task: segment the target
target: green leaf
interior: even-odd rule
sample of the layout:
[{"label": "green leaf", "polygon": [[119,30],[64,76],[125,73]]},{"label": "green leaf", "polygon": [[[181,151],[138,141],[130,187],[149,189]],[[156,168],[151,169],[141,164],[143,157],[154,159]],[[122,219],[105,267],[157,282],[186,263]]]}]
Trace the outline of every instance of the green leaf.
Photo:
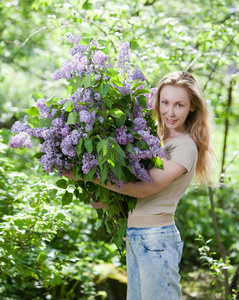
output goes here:
[{"label": "green leaf", "polygon": [[93,78],[92,74],[89,74],[85,77],[84,82],[84,87],[86,88],[90,87],[94,85],[95,81]]},{"label": "green leaf", "polygon": [[103,220],[98,220],[95,225],[94,228],[96,230],[97,230],[101,227]]},{"label": "green leaf", "polygon": [[73,112],[71,112],[68,117],[67,122],[67,124],[75,124],[81,121],[79,119],[79,114],[75,111]]},{"label": "green leaf", "polygon": [[159,159],[161,158],[157,156],[156,158],[152,158],[151,161],[155,167],[160,168],[158,169],[163,169],[163,164],[161,159]]},{"label": "green leaf", "polygon": [[32,157],[38,158],[36,159],[40,159],[43,155],[47,154],[43,152],[39,152],[37,153]]},{"label": "green leaf", "polygon": [[63,108],[64,110],[68,112],[72,111],[73,107],[74,109],[74,104],[73,100],[68,100],[68,101],[64,103]]},{"label": "green leaf", "polygon": [[110,82],[116,86],[120,87],[124,87],[123,82],[122,84],[122,80],[121,82],[118,78],[113,78],[109,81],[112,81]]},{"label": "green leaf", "polygon": [[39,111],[37,107],[34,106],[29,109],[27,109],[25,110],[28,115],[33,116],[38,116],[39,115]]},{"label": "green leaf", "polygon": [[146,150],[150,149],[149,148],[149,145],[143,140],[139,140],[136,145],[141,151]]},{"label": "green leaf", "polygon": [[106,45],[107,44],[107,40],[103,39],[99,39],[101,38],[97,39],[98,44],[102,46],[102,45]]},{"label": "green leaf", "polygon": [[60,99],[54,96],[52,96],[46,103],[49,107],[50,103],[51,105],[55,105]]},{"label": "green leaf", "polygon": [[137,84],[136,82],[132,88],[132,90],[134,90],[139,86],[143,83],[142,82],[138,82]]},{"label": "green leaf", "polygon": [[70,85],[75,88],[78,88],[82,87],[84,83],[81,77],[80,76],[77,76],[73,77],[70,81]]},{"label": "green leaf", "polygon": [[105,156],[109,148],[109,141],[107,140],[100,140],[97,144],[97,152],[103,151],[102,152],[103,156]]},{"label": "green leaf", "polygon": [[117,151],[113,149],[111,149],[107,152],[106,159],[107,157],[107,161],[110,165],[114,166],[119,156]]},{"label": "green leaf", "polygon": [[122,218],[118,220],[119,224],[119,230],[117,231],[118,235],[120,235],[122,237],[126,235],[127,220],[126,218]]},{"label": "green leaf", "polygon": [[74,175],[75,180],[78,181],[81,175],[79,174],[80,168],[78,165],[73,165],[72,170],[72,171]]},{"label": "green leaf", "polygon": [[119,73],[119,72],[113,69],[109,68],[107,68],[106,76],[108,76],[112,78],[117,76]]},{"label": "green leaf", "polygon": [[126,150],[131,153],[134,154],[135,154],[135,152],[133,148],[133,144],[129,142],[128,142],[126,146]]},{"label": "green leaf", "polygon": [[68,192],[67,190],[64,195],[62,197],[62,206],[63,206],[67,205],[71,203],[73,198],[73,194]]},{"label": "green leaf", "polygon": [[122,116],[126,114],[121,110],[117,108],[114,109],[110,109],[109,113],[114,117],[116,118],[120,118]]},{"label": "green leaf", "polygon": [[115,245],[119,248],[122,246],[123,242],[122,236],[121,236],[117,234],[116,235],[114,238],[114,241]]},{"label": "green leaf", "polygon": [[82,8],[83,9],[87,10],[91,9],[92,5],[89,1],[90,0],[87,0],[83,3]]},{"label": "green leaf", "polygon": [[99,183],[104,184],[106,182],[108,174],[109,169],[109,165],[102,164],[104,165],[102,165],[101,176],[101,182]]},{"label": "green leaf", "polygon": [[77,88],[70,85],[68,85],[67,90],[70,95],[72,95],[77,89]]},{"label": "green leaf", "polygon": [[103,98],[107,93],[108,93],[111,86],[111,85],[105,83],[101,83],[98,89],[98,91]]},{"label": "green leaf", "polygon": [[39,253],[37,259],[37,261],[41,263],[45,262],[45,261],[47,258],[46,252],[43,251]]},{"label": "green leaf", "polygon": [[92,140],[88,139],[85,139],[84,144],[86,148],[88,153],[90,154],[93,150],[93,145]]},{"label": "green leaf", "polygon": [[112,98],[108,97],[104,97],[103,100],[104,104],[108,106],[110,108],[112,108],[113,103]]},{"label": "green leaf", "polygon": [[43,98],[42,95],[41,95],[37,93],[36,93],[32,95],[32,98],[36,101],[41,98]]},{"label": "green leaf", "polygon": [[56,183],[57,187],[64,189],[66,189],[68,185],[67,181],[64,179],[59,179]]},{"label": "green leaf", "polygon": [[125,152],[123,150],[119,145],[115,139],[111,137],[108,138],[109,142],[111,142],[114,146],[114,148],[113,149],[117,151],[122,158],[126,156]]},{"label": "green leaf", "polygon": [[124,125],[126,121],[126,116],[124,115],[125,116],[121,116],[121,117],[116,119],[116,123],[117,127],[120,127]]},{"label": "green leaf", "polygon": [[43,128],[44,127],[48,127],[49,129],[52,125],[52,120],[48,118],[44,118],[46,119],[40,119],[39,122],[39,127]]},{"label": "green leaf", "polygon": [[137,97],[137,100],[140,105],[145,108],[147,108],[147,98],[143,95],[141,95]]},{"label": "green leaf", "polygon": [[133,93],[133,97],[134,95],[135,97],[141,94],[145,94],[146,93],[150,94],[150,91],[149,91],[145,89],[137,89],[139,90],[135,90]]},{"label": "green leaf", "polygon": [[91,169],[85,176],[84,174],[84,178],[83,178],[85,183],[91,179],[94,179],[94,176],[96,172],[97,168],[95,168]]},{"label": "green leaf", "polygon": [[82,146],[84,142],[84,139],[82,138],[80,138],[78,144],[75,148],[76,152],[78,156],[81,154],[82,150]]},{"label": "green leaf", "polygon": [[32,116],[34,117],[27,117],[26,119],[28,123],[31,128],[38,128],[39,126],[39,118],[36,116]]}]

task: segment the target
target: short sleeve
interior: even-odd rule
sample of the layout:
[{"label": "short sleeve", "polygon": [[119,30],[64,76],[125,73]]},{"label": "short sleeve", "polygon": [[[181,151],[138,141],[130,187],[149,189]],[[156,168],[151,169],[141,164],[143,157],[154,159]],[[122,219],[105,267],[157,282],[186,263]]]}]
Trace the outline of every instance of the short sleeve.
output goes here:
[{"label": "short sleeve", "polygon": [[197,148],[195,144],[192,140],[188,140],[182,139],[184,140],[178,141],[168,145],[165,149],[166,153],[166,158],[174,161],[178,163],[187,169],[188,173],[196,165],[197,161]]}]

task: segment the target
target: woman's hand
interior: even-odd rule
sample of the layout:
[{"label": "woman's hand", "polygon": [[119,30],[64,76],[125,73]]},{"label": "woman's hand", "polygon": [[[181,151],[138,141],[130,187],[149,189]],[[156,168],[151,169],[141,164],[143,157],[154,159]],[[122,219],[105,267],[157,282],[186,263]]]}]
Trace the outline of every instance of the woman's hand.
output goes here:
[{"label": "woman's hand", "polygon": [[71,169],[69,172],[68,170],[68,172],[64,174],[64,176],[70,179],[75,180],[74,175]]},{"label": "woman's hand", "polygon": [[104,209],[105,206],[106,205],[100,202],[91,202],[92,207],[95,209]]}]

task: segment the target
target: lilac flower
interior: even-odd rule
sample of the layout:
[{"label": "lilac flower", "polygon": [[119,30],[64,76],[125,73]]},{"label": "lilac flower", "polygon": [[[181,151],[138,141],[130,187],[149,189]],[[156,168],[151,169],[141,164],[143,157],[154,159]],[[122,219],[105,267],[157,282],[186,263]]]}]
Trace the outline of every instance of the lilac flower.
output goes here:
[{"label": "lilac flower", "polygon": [[104,122],[104,118],[102,116],[98,116],[98,119],[101,124]]},{"label": "lilac flower", "polygon": [[30,149],[33,145],[31,137],[25,132],[21,132],[14,136],[13,136],[9,142],[9,146],[12,148],[23,148],[23,146],[26,146],[27,149]]},{"label": "lilac flower", "polygon": [[143,107],[137,102],[136,102],[133,108],[132,115],[134,118],[142,117],[142,111]]},{"label": "lilac flower", "polygon": [[144,81],[146,80],[144,75],[143,75],[142,71],[141,71],[136,67],[135,67],[131,75],[132,80],[136,80],[139,79],[140,81]]},{"label": "lilac flower", "polygon": [[84,92],[82,100],[84,102],[93,102],[91,103],[95,102],[93,100],[93,93],[91,88],[88,88],[84,90]]},{"label": "lilac flower", "polygon": [[137,131],[142,130],[144,129],[147,123],[142,117],[138,117],[134,119],[133,122],[134,126],[133,130],[137,132]]},{"label": "lilac flower", "polygon": [[88,111],[84,110],[82,110],[81,112],[80,110],[79,117],[81,122],[88,124],[91,122],[91,115]]},{"label": "lilac flower", "polygon": [[127,142],[133,143],[134,141],[133,135],[130,133],[126,133],[127,143],[129,143]]},{"label": "lilac flower", "polygon": [[143,168],[137,159],[136,161],[132,161],[129,165],[129,167],[131,171],[135,176],[138,179],[146,182],[150,182],[151,181],[147,171],[144,167]]},{"label": "lilac flower", "polygon": [[116,185],[117,189],[121,189],[123,184],[123,181],[121,181],[118,179],[117,178],[115,174],[114,174],[112,170],[109,170],[107,176],[107,180],[108,180]]},{"label": "lilac flower", "polygon": [[98,157],[97,155],[92,153],[90,154],[88,154],[87,152],[83,154],[82,166],[82,170],[84,174],[88,174],[90,170],[96,167],[97,165],[98,167]]},{"label": "lilac flower", "polygon": [[60,129],[60,133],[62,137],[65,137],[70,133],[71,129],[70,125],[66,124],[64,124],[64,126]]},{"label": "lilac flower", "polygon": [[70,133],[69,137],[70,136],[71,141],[72,145],[77,145],[81,136],[81,132],[78,130],[74,130]]},{"label": "lilac flower", "polygon": [[97,69],[103,69],[105,66],[105,62],[107,61],[107,57],[102,51],[98,50],[98,52],[97,50],[93,56],[92,60],[94,64]]},{"label": "lilac flower", "polygon": [[52,138],[52,135],[51,130],[49,130],[48,128],[46,129],[43,131],[42,131],[41,135],[44,140],[48,140]]},{"label": "lilac flower", "polygon": [[130,70],[130,53],[129,49],[130,45],[128,42],[126,42],[120,47],[119,52],[116,66],[119,68],[120,68],[120,74],[128,73]]},{"label": "lilac flower", "polygon": [[69,157],[74,157],[76,156],[76,152],[75,148],[72,144],[71,136],[69,135],[70,136],[66,136],[62,141],[60,145],[61,149],[63,154]]},{"label": "lilac flower", "polygon": [[116,128],[116,138],[115,138],[117,142],[121,145],[126,145],[128,141],[127,140],[127,127],[125,126],[121,126],[120,128]]},{"label": "lilac flower", "polygon": [[151,88],[151,94],[145,94],[147,101],[147,109],[153,109],[153,99],[155,94],[157,90],[157,88]]},{"label": "lilac flower", "polygon": [[59,117],[58,117],[53,120],[52,121],[52,125],[58,128],[64,127],[63,126],[63,119]]},{"label": "lilac flower", "polygon": [[90,47],[91,49],[94,45],[96,48],[99,48],[99,45],[97,39],[94,38],[90,43]]},{"label": "lilac flower", "polygon": [[129,83],[123,83],[124,87],[121,87],[117,86],[117,88],[121,94],[122,96],[126,94],[132,94],[133,92],[131,89],[131,87]]},{"label": "lilac flower", "polygon": [[30,128],[30,127],[26,121],[24,122],[16,121],[12,126],[11,131],[14,133],[24,132],[25,131]]}]

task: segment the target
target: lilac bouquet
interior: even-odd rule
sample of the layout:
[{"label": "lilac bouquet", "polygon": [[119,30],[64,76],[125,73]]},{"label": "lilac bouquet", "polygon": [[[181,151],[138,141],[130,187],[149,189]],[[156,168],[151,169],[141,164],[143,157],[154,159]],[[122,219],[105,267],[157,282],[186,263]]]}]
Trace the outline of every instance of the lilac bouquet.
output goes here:
[{"label": "lilac bouquet", "polygon": [[[65,61],[60,69],[56,70],[53,76],[54,80],[65,78],[68,83],[69,97],[61,99],[54,96],[49,99],[45,99],[38,95],[35,106],[26,110],[27,114],[22,122],[18,121],[12,126],[12,132],[16,133],[9,142],[10,147],[14,148],[26,146],[28,149],[33,147],[33,139],[38,140],[35,156],[42,165],[44,170],[49,173],[56,170],[60,178],[72,168],[76,181],[80,178],[84,179],[75,183],[74,195],[85,202],[98,201],[105,203],[104,211],[98,213],[104,215],[104,223],[108,232],[112,232],[115,225],[119,229],[114,232],[114,238],[117,245],[121,246],[121,237],[125,232],[127,214],[129,210],[134,208],[136,202],[134,198],[110,191],[89,181],[95,178],[100,178],[102,184],[109,181],[120,189],[124,182],[133,182],[137,180],[150,181],[148,170],[153,166],[160,167],[164,152],[157,137],[155,121],[152,116],[152,109],[151,105],[154,89],[149,90],[144,87],[145,77],[139,69],[130,65],[130,58],[129,43],[125,42],[121,46],[115,66],[111,64],[108,57],[109,49],[106,41],[86,36],[81,37],[72,35],[67,39],[75,45],[69,50],[74,59]],[[56,184],[61,188],[67,189],[62,200],[63,205],[68,204],[72,201],[73,195],[68,188],[70,182],[62,178]],[[97,226],[102,225],[102,217]]]}]

